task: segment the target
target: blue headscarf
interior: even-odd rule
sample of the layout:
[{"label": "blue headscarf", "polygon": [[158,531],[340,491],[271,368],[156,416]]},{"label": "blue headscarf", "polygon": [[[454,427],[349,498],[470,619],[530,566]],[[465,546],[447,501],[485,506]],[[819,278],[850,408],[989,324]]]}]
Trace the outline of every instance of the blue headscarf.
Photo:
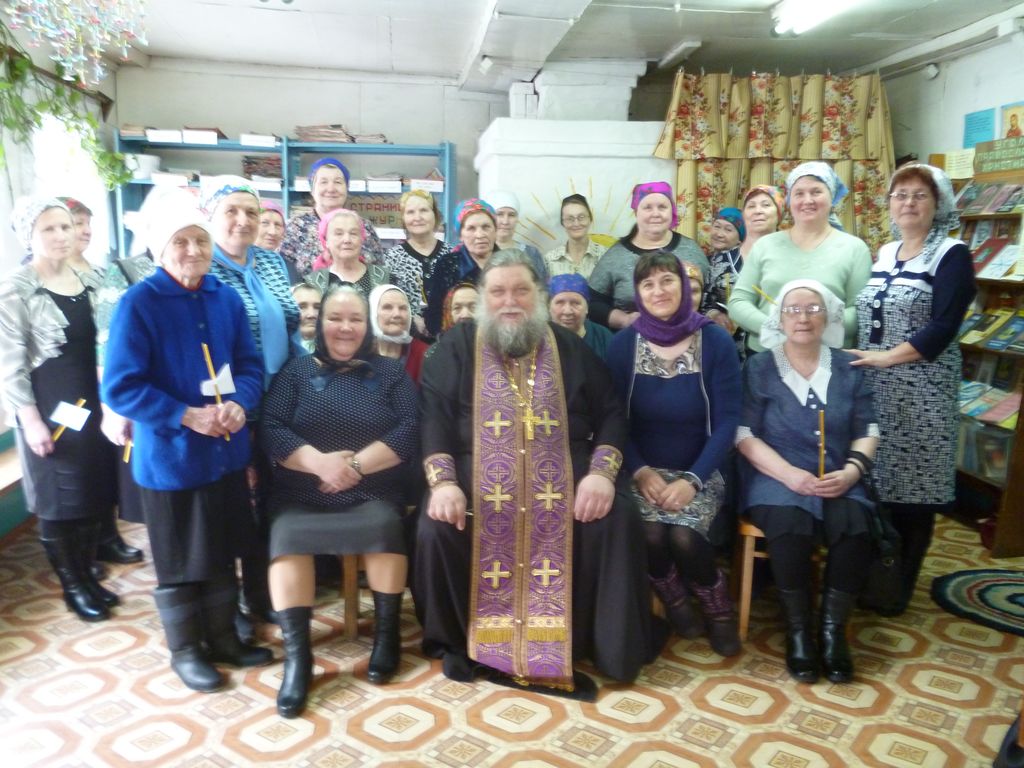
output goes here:
[{"label": "blue headscarf", "polygon": [[720,219],[730,223],[737,230],[741,243],[745,238],[745,226],[743,222],[742,212],[738,208],[732,207],[727,207],[719,210],[714,217],[715,220]]},{"label": "blue headscarf", "polygon": [[318,160],[312,164],[308,177],[311,188],[314,183],[314,179],[316,174],[319,169],[325,166],[332,166],[338,168],[343,175],[347,186],[350,180],[350,173],[346,166],[334,157],[326,157]]},{"label": "blue headscarf", "polygon": [[567,273],[552,277],[549,282],[549,296],[553,297],[562,292],[575,292],[581,295],[588,303],[590,299],[590,293],[588,284],[585,278],[581,275],[577,273]]}]

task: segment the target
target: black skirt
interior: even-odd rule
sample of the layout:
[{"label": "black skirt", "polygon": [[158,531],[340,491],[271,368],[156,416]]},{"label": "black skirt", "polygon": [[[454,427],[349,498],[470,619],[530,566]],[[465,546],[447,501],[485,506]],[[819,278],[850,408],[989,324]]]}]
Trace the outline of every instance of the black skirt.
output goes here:
[{"label": "black skirt", "polygon": [[752,522],[763,531],[768,542],[784,535],[814,536],[818,544],[832,546],[841,538],[869,533],[869,509],[857,500],[844,497],[823,500],[823,520],[818,520],[805,510],[794,506],[781,506],[761,505],[750,508],[748,514]]},{"label": "black skirt", "polygon": [[283,503],[273,512],[270,535],[270,557],[274,558],[290,555],[388,553],[406,555],[405,537],[401,507],[393,502],[372,499],[343,509],[326,509]]},{"label": "black skirt", "polygon": [[249,492],[244,469],[226,475],[216,482],[186,490],[163,491],[139,487],[158,582],[162,585],[214,579],[223,576],[224,572],[233,568],[234,559],[249,553],[254,545],[255,531],[250,505]]}]

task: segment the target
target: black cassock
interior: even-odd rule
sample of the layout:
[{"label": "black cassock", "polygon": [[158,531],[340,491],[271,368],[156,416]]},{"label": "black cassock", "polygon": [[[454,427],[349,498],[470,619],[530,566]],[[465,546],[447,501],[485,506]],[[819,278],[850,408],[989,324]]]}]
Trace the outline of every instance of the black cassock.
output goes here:
[{"label": "black cassock", "polygon": [[[634,680],[642,666],[657,653],[652,636],[646,550],[640,516],[625,489],[625,480],[620,476],[612,509],[604,519],[587,523],[574,522],[572,636],[574,660],[589,659],[603,675],[625,683]],[[466,653],[472,546],[472,517],[467,517],[465,531],[427,517],[425,500],[420,516],[415,550],[413,589],[418,618],[423,628],[423,651],[438,659],[448,652]],[[463,322],[447,332],[424,365],[421,382],[421,422],[423,457],[441,453],[454,456],[459,484],[468,500],[472,500],[473,409],[476,323]],[[592,449],[601,444],[623,450],[628,432],[626,417],[604,363],[576,335],[554,324],[569,421],[570,450],[576,484],[588,473]]]}]

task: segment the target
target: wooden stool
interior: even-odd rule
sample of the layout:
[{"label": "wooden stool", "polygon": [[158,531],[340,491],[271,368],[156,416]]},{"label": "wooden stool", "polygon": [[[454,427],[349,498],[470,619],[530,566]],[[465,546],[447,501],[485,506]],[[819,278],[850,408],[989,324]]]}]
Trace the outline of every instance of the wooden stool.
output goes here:
[{"label": "wooden stool", "polygon": [[359,555],[351,554],[341,556],[343,574],[341,595],[344,601],[344,633],[347,640],[355,640],[358,635],[359,596],[360,596],[358,581],[360,559]]},{"label": "wooden stool", "polygon": [[[740,641],[746,641],[748,635],[754,565],[755,559],[770,559],[769,553],[757,547],[757,540],[766,538],[764,532],[745,517],[739,519],[738,538],[732,573],[732,593],[737,605]],[[813,568],[812,586],[812,597],[817,591],[817,568]],[[820,560],[820,554],[816,552],[811,558],[816,565]]]}]

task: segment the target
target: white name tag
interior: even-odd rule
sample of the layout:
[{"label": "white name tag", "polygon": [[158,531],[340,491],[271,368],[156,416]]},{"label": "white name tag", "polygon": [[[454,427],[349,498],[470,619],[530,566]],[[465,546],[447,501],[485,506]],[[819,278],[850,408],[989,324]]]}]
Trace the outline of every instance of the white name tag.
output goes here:
[{"label": "white name tag", "polygon": [[83,427],[91,414],[90,410],[61,400],[49,419],[57,424],[76,431],[80,431]]},{"label": "white name tag", "polygon": [[211,397],[215,397],[218,391],[220,395],[226,395],[236,392],[229,364],[225,363],[219,370],[215,379],[204,380],[201,384],[201,392],[204,396]]}]

